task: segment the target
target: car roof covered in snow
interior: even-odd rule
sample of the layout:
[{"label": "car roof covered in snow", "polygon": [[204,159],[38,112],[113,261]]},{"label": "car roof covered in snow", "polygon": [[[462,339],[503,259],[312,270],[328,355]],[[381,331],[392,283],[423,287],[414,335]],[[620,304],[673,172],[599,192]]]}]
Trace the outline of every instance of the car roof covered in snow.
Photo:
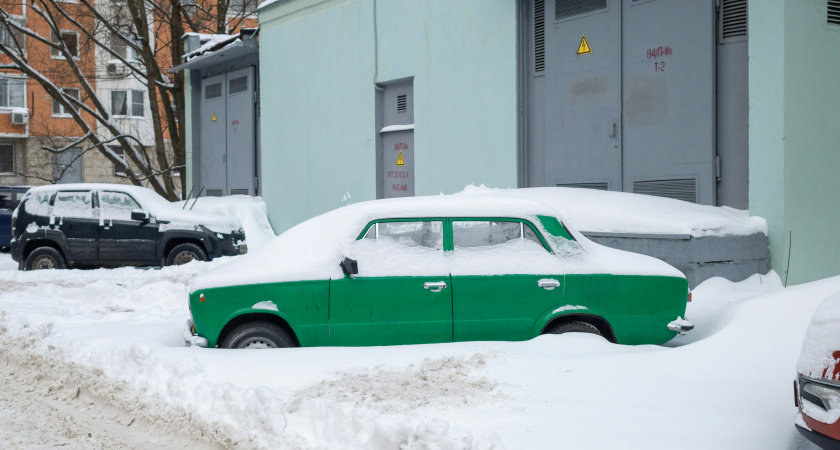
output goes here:
[{"label": "car roof covered in snow", "polygon": [[[559,217],[558,213],[548,205],[530,199],[491,194],[478,197],[472,196],[445,195],[378,200],[344,206],[303,222],[283,233],[256,251],[235,258],[229,263],[199,276],[192,285],[192,290],[239,285],[294,281],[338,279],[344,276],[337,264],[345,257],[353,257],[361,252],[359,247],[374,244],[355,240],[369,221],[392,218],[446,218],[450,217],[517,218],[530,220],[550,242],[553,254],[540,247],[536,255],[531,247],[527,250],[510,248],[506,256],[518,258],[525,263],[513,265],[518,269],[528,266],[523,273],[589,273],[655,275],[683,277],[681,273],[662,261],[642,255],[611,249],[595,244],[567,225],[576,241],[551,242],[553,238],[536,218],[541,215]],[[400,258],[409,254],[405,247],[391,247],[387,262],[372,268],[370,264],[360,264],[360,276],[394,276],[393,267],[404,267]],[[433,255],[426,255],[410,264],[412,276],[438,275],[441,268],[451,263],[457,263],[457,267],[465,267],[456,255],[432,265]],[[474,268],[474,275],[496,275],[509,272],[496,272],[498,264],[483,264],[481,268]],[[480,262],[485,263],[494,256],[489,255]]]}]

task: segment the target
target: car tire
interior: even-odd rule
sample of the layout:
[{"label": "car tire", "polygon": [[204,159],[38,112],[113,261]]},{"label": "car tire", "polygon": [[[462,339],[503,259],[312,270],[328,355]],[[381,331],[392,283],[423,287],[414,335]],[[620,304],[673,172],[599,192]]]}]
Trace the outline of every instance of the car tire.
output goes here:
[{"label": "car tire", "polygon": [[166,260],[167,265],[181,265],[195,260],[206,261],[207,257],[203,249],[198,245],[191,243],[183,243],[175,246],[169,253]]},{"label": "car tire", "polygon": [[599,336],[603,336],[598,328],[587,322],[572,320],[574,321],[561,322],[546,329],[544,334],[560,334],[573,332],[594,334]]},{"label": "car tire", "polygon": [[275,324],[267,322],[250,322],[239,326],[227,335],[221,346],[222,348],[237,349],[242,349],[249,348],[253,349],[276,348],[283,348],[296,347],[297,345],[290,335],[281,327]]},{"label": "car tire", "polygon": [[59,251],[52,247],[45,246],[34,249],[27,257],[25,263],[23,266],[24,270],[28,271],[32,270],[55,269],[66,269],[67,265],[63,255]]}]

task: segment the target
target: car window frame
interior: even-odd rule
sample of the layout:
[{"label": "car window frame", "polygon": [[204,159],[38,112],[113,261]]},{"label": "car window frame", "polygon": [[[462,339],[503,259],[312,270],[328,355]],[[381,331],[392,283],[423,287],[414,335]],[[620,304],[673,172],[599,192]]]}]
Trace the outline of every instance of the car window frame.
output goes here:
[{"label": "car window frame", "polygon": [[446,218],[438,217],[419,217],[409,218],[401,217],[399,218],[385,218],[372,220],[367,223],[358,235],[355,240],[362,240],[372,226],[378,223],[389,222],[407,222],[440,221],[443,225],[443,252],[454,251],[454,235],[452,225],[452,221],[474,221],[497,222],[518,222],[523,224],[529,226],[540,241],[544,249],[549,253],[553,254],[553,251],[537,228],[530,220],[526,219],[507,217],[450,217]]}]

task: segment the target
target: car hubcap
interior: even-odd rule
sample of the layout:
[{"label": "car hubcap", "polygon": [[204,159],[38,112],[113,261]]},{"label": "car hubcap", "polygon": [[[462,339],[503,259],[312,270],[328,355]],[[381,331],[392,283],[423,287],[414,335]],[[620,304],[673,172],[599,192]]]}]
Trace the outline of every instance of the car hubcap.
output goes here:
[{"label": "car hubcap", "polygon": [[245,342],[240,348],[249,349],[261,349],[276,348],[276,345],[269,341],[265,340],[261,338],[254,338]]},{"label": "car hubcap", "polygon": [[180,253],[175,257],[174,262],[175,265],[181,265],[198,259],[198,256],[193,252],[189,251],[185,251]]},{"label": "car hubcap", "polygon": [[32,265],[33,269],[37,270],[48,269],[54,269],[57,267],[57,263],[54,258],[46,255],[43,255],[36,258]]}]

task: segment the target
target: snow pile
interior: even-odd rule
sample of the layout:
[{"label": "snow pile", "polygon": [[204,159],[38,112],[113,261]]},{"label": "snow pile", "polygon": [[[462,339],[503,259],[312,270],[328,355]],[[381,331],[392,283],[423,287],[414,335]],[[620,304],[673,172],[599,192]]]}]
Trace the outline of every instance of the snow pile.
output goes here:
[{"label": "snow pile", "polygon": [[797,371],[804,375],[812,377],[829,377],[840,381],[840,371],[837,366],[840,362],[832,355],[840,351],[840,292],[825,299],[815,313],[811,322],[808,327],[802,346],[802,351],[797,366]]},{"label": "snow pile", "polygon": [[[528,274],[592,273],[655,275],[684,277],[679,271],[664,262],[647,256],[608,248],[591,242],[571,226],[566,226],[577,241],[573,242],[551,236],[538,221],[537,216],[559,216],[553,208],[539,202],[502,195],[484,195],[479,202],[472,195],[418,197],[369,201],[342,207],[308,220],[283,233],[258,250],[238,258],[223,268],[200,276],[193,285],[193,291],[223,286],[306,280],[338,279],[344,276],[338,264],[345,256],[359,260],[360,276],[383,276],[403,274],[408,266],[414,275],[458,273],[476,275],[487,275],[522,272]],[[385,218],[410,218],[414,217],[501,217],[526,219],[535,225],[548,240],[554,254],[543,251],[537,246],[515,241],[503,246],[505,251],[475,248],[447,255],[420,247],[411,248],[386,241],[355,240],[371,220]]]},{"label": "snow pile", "polygon": [[260,197],[255,197],[240,195],[223,197],[201,197],[197,199],[192,199],[174,203],[180,209],[186,204],[185,209],[192,212],[225,216],[236,220],[241,223],[245,233],[249,251],[261,247],[276,236],[269,222],[265,204]]},{"label": "snow pile", "polygon": [[469,185],[457,195],[484,195],[488,194],[505,195],[544,202],[557,210],[576,228],[585,232],[655,234],[686,234],[695,237],[733,235],[748,235],[756,233],[767,233],[767,222],[762,218],[749,216],[748,212],[726,207],[718,207],[696,204],[678,200],[646,195],[589,189],[556,187],[513,189],[499,189]]}]

